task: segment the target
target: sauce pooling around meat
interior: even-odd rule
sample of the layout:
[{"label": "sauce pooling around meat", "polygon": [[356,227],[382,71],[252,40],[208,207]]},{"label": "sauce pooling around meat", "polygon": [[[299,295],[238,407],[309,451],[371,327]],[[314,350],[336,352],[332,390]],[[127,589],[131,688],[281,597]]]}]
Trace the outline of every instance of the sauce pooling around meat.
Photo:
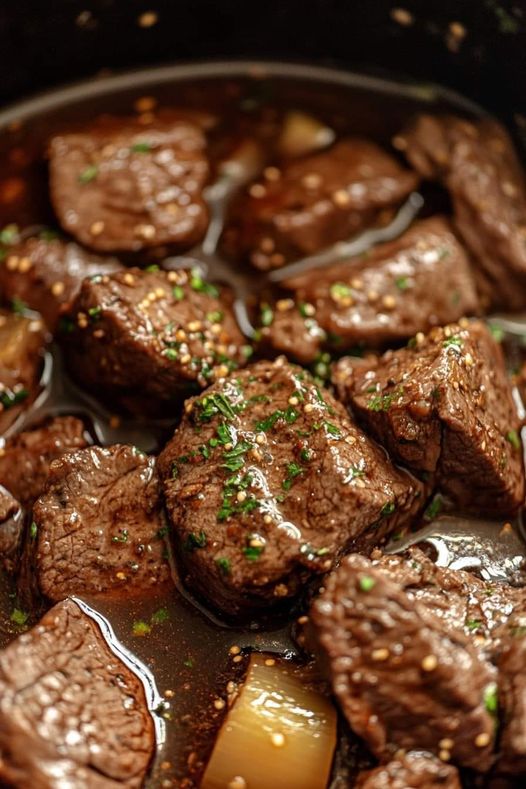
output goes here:
[{"label": "sauce pooling around meat", "polygon": [[[480,140],[460,156],[454,140],[479,122],[472,108],[446,93],[359,79],[332,83],[256,75],[194,79],[73,97],[0,132],[0,340],[0,516],[0,646],[16,652],[18,638],[47,612],[42,639],[63,627],[63,609],[75,620],[88,609],[101,617],[103,637],[121,645],[146,668],[146,699],[156,725],[156,750],[144,781],[153,736],[146,722],[128,748],[139,760],[115,775],[101,757],[100,774],[128,786],[198,787],[220,728],[237,697],[253,651],[298,673],[305,685],[336,697],[342,724],[330,785],[364,785],[375,785],[376,758],[388,762],[385,775],[457,785],[457,768],[521,775],[525,757],[511,728],[498,755],[487,687],[502,682],[501,725],[507,723],[521,646],[506,647],[505,595],[491,602],[498,630],[458,604],[459,620],[442,618],[438,592],[417,599],[406,675],[420,664],[423,681],[403,688],[424,698],[422,719],[392,724],[410,711],[396,706],[397,655],[390,652],[393,633],[383,632],[382,596],[391,599],[400,634],[431,560],[440,568],[474,571],[481,597],[488,584],[512,584],[518,600],[523,580],[521,416],[515,414],[508,376],[520,387],[521,342],[501,317],[489,330],[467,318],[524,304],[522,256],[515,243],[523,230],[523,188],[500,132],[485,120]],[[514,228],[510,251],[502,241],[498,216],[484,220],[475,244],[472,231],[486,170],[469,190],[460,172],[474,173],[485,143],[491,151],[490,174],[506,158],[506,184],[490,207]],[[379,679],[377,695],[342,671],[353,635],[375,618],[376,640],[352,658],[354,671],[369,670]],[[441,147],[427,151],[426,124],[407,125],[422,112],[471,117],[438,131]],[[370,551],[378,546],[422,563],[422,576],[409,579]],[[434,660],[469,665],[479,683],[458,688],[455,677],[432,675]],[[392,705],[373,729],[362,730],[357,710]],[[502,266],[512,259],[500,284],[486,246],[497,243]],[[311,626],[307,614],[326,572],[336,571],[314,605]],[[340,617],[341,596],[353,601],[354,619]],[[451,416],[459,386],[468,415]],[[432,582],[449,594],[454,583],[447,574]],[[448,715],[458,721],[463,735],[456,740],[448,729]],[[436,370],[421,351],[436,342]],[[331,668],[321,679],[310,650]],[[418,732],[432,714],[438,722],[423,739]],[[247,789],[234,771],[230,789]],[[509,373],[494,338],[503,341]],[[15,771],[5,778],[22,786]],[[81,602],[61,603],[71,593]]]}]

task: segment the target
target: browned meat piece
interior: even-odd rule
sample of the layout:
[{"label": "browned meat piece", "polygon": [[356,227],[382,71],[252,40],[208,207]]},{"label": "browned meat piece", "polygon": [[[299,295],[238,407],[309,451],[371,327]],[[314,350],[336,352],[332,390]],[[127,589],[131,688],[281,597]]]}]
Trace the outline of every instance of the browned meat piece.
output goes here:
[{"label": "browned meat piece", "polygon": [[351,359],[339,361],[333,375],[342,399],[351,404],[358,418],[387,449],[396,460],[418,472],[436,474],[439,486],[461,505],[479,510],[505,514],[517,510],[524,500],[524,474],[517,416],[501,349],[483,323],[465,321],[460,324],[432,330],[428,336],[418,335],[408,348],[387,352],[381,357],[355,362]]},{"label": "browned meat piece", "polygon": [[280,267],[290,260],[316,252],[340,240],[350,238],[366,227],[382,221],[382,211],[399,205],[418,183],[416,174],[404,169],[388,154],[372,142],[357,138],[350,138],[339,142],[327,151],[288,163],[281,171],[271,167],[265,171],[268,176],[263,182],[251,185],[235,203],[224,240],[226,252],[233,257],[247,257],[253,265],[264,270]]},{"label": "browned meat piece", "polygon": [[460,779],[456,768],[441,761],[430,754],[419,752],[408,752],[382,766],[360,775],[356,784],[356,789],[461,789]]},{"label": "browned meat piece", "polygon": [[159,121],[147,128],[130,119],[115,119],[114,124],[96,125],[84,131],[54,137],[50,144],[50,181],[52,202],[62,226],[83,244],[100,251],[134,251],[166,244],[185,250],[199,241],[206,229],[207,211],[202,198],[202,189],[208,177],[209,168],[205,153],[205,138],[200,128],[187,120]]},{"label": "browned meat piece", "polygon": [[23,513],[19,503],[15,499],[7,490],[0,485],[0,562],[8,572],[12,572],[14,568],[22,535],[23,523]]},{"label": "browned meat piece", "polygon": [[2,435],[16,419],[24,408],[28,406],[36,394],[42,366],[46,335],[41,321],[0,310],[0,435]]},{"label": "browned meat piece", "polygon": [[74,243],[57,239],[49,240],[45,238],[32,237],[10,248],[9,253],[0,265],[0,296],[6,303],[17,299],[23,302],[30,308],[40,313],[49,329],[54,330],[61,315],[67,310],[80,288],[81,283],[84,278],[112,272],[120,268],[120,264],[114,259],[102,258],[86,251]]},{"label": "browned meat piece", "polygon": [[482,659],[467,635],[452,629],[422,603],[410,597],[403,588],[365,557],[354,554],[346,558],[324,584],[325,590],[312,606],[310,620],[321,654],[329,669],[334,693],[353,730],[363,738],[378,758],[388,761],[399,750],[426,750],[447,761],[483,772],[491,767],[494,738],[494,719],[486,707],[487,691],[494,687],[495,669]]},{"label": "browned meat piece", "polygon": [[73,594],[107,595],[114,594],[128,597],[156,589],[171,577],[163,537],[165,529],[158,479],[153,459],[131,446],[117,445],[109,448],[93,447],[67,453],[51,463],[48,481],[33,510],[34,536],[30,542],[31,560],[39,589],[44,596],[53,601],[59,601]]},{"label": "browned meat piece", "polygon": [[450,193],[453,203],[455,223],[463,239],[479,266],[488,300],[494,305],[509,309],[522,309],[526,304],[526,189],[523,172],[508,134],[497,122],[487,119],[471,122],[454,117],[437,117],[422,115],[397,140],[398,147],[404,149],[410,162],[423,177],[442,182]]},{"label": "browned meat piece", "polygon": [[523,615],[522,623],[507,628],[508,637],[504,644],[498,665],[499,673],[499,681],[498,696],[495,700],[495,707],[499,706],[501,721],[501,725],[499,745],[500,755],[497,767],[498,772],[518,775],[526,773],[526,677],[525,673],[526,649],[526,629],[524,625],[526,619]]},{"label": "browned meat piece", "polygon": [[73,307],[70,331],[64,335],[70,368],[81,385],[119,397],[145,395],[153,408],[159,400],[171,403],[197,384],[202,388],[245,362],[244,339],[233,316],[231,294],[203,281],[196,270],[167,272],[131,269],[103,277],[100,281],[85,280]]},{"label": "browned meat piece", "polygon": [[280,358],[275,363],[260,362],[211,387],[201,396],[186,403],[184,420],[158,460],[167,506],[188,583],[213,605],[232,615],[298,595],[308,578],[327,571],[340,556],[358,541],[379,544],[390,531],[416,514],[423,492],[410,476],[391,465],[386,455],[357,428],[329,393],[318,388],[308,373]]},{"label": "browned meat piece", "polygon": [[293,356],[304,363],[312,361],[322,346],[341,351],[355,346],[380,347],[404,341],[416,334],[478,312],[478,300],[469,264],[464,251],[455,238],[446,220],[435,217],[417,223],[397,240],[374,248],[368,255],[338,263],[322,270],[311,271],[287,281],[284,285],[293,291],[294,300],[286,310],[284,301],[279,303],[270,327],[262,329],[262,335],[272,346]]},{"label": "browned meat piece", "polygon": [[492,659],[500,653],[502,642],[508,639],[507,626],[511,611],[526,613],[526,597],[522,589],[511,587],[503,583],[488,584],[468,571],[448,569],[437,565],[416,548],[412,548],[407,553],[399,555],[384,555],[373,563],[403,590],[410,599],[425,607],[443,621],[444,626],[453,631],[458,630],[471,637],[481,654]]},{"label": "browned meat piece", "polygon": [[53,607],[34,629],[20,637],[0,653],[0,781],[17,789],[56,789],[61,786],[77,789],[111,789],[142,786],[155,746],[153,721],[148,711],[142,681],[108,647],[95,621],[80,609],[76,602],[68,600]]},{"label": "browned meat piece", "polygon": [[8,440],[0,450],[0,484],[6,488],[25,506],[31,506],[42,490],[47,479],[51,461],[68,451],[86,447],[88,442],[85,427],[81,420],[71,416],[53,418],[39,427],[21,433]]}]

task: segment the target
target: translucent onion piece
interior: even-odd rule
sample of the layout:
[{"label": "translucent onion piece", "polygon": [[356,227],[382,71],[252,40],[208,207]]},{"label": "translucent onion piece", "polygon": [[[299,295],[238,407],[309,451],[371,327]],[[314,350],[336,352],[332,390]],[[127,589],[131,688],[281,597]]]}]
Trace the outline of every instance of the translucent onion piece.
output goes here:
[{"label": "translucent onion piece", "polygon": [[335,139],[334,131],[312,116],[298,111],[291,111],[286,114],[277,147],[280,154],[286,157],[296,157],[308,154],[329,146]]},{"label": "translucent onion piece", "polygon": [[302,678],[283,666],[265,666],[265,656],[258,655],[251,658],[246,680],[222,727],[202,782],[201,789],[325,789],[329,777],[336,741],[337,719],[335,709],[328,698],[304,686]]}]

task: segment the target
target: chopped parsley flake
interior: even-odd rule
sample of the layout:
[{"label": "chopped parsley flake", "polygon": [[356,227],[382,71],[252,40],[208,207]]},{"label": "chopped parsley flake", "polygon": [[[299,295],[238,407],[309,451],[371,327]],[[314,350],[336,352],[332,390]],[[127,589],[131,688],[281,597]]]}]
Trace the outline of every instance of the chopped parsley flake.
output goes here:
[{"label": "chopped parsley flake", "polygon": [[447,348],[451,347],[458,351],[462,349],[463,345],[463,342],[461,337],[457,335],[453,335],[442,342],[443,347]]},{"label": "chopped parsley flake", "polygon": [[274,314],[272,308],[267,304],[261,304],[260,318],[261,324],[266,327],[269,327],[272,323],[274,318]]},{"label": "chopped parsley flake", "polygon": [[201,292],[215,298],[219,297],[219,291],[217,287],[203,280],[201,272],[197,267],[191,270],[190,286],[194,291]]},{"label": "chopped parsley flake", "polygon": [[36,539],[38,531],[38,529],[37,525],[35,521],[33,521],[30,526],[29,533],[30,537],[32,540]]},{"label": "chopped parsley flake", "polygon": [[440,494],[436,494],[424,512],[424,516],[426,520],[432,521],[438,516],[442,509],[444,504],[442,496]]},{"label": "chopped parsley flake", "polygon": [[18,315],[22,315],[27,312],[29,308],[27,304],[22,300],[16,297],[11,300],[10,305],[12,312]]},{"label": "chopped parsley flake", "polygon": [[200,531],[198,534],[193,532],[188,535],[185,541],[184,546],[185,551],[189,552],[193,552],[195,550],[201,549],[205,547],[207,543],[207,537],[204,531]]},{"label": "chopped parsley flake", "polygon": [[178,301],[179,301],[183,300],[184,296],[184,290],[181,286],[177,285],[173,287],[172,292],[173,297]]},{"label": "chopped parsley flake", "polygon": [[148,153],[152,151],[152,147],[151,143],[144,141],[133,144],[131,147],[131,151],[135,153]]},{"label": "chopped parsley flake", "polygon": [[337,301],[351,296],[352,292],[351,287],[341,282],[335,282],[330,287],[330,294],[333,299]]},{"label": "chopped parsley flake", "polygon": [[360,590],[364,592],[368,592],[372,590],[376,584],[375,579],[368,575],[360,576],[359,582],[359,586]]},{"label": "chopped parsley flake", "polygon": [[6,389],[0,392],[0,405],[6,410],[24,401],[29,395],[29,391],[25,389],[20,389],[16,391]]},{"label": "chopped parsley flake", "polygon": [[303,473],[304,469],[302,466],[294,462],[292,462],[287,465],[286,470],[286,477],[282,484],[282,488],[289,491],[293,484],[294,480]]},{"label": "chopped parsley flake", "polygon": [[92,165],[87,167],[79,174],[78,179],[81,184],[84,185],[88,184],[96,178],[98,174],[98,166]]},{"label": "chopped parsley flake", "polygon": [[376,412],[389,410],[392,404],[403,395],[403,388],[401,387],[388,394],[380,394],[375,396],[370,399],[367,405],[368,409]]},{"label": "chopped parsley flake", "polygon": [[386,517],[392,515],[396,510],[396,505],[394,501],[393,501],[386,503],[382,508],[380,513],[381,517]]},{"label": "chopped parsley flake", "polygon": [[512,445],[514,449],[520,449],[521,445],[520,437],[515,429],[511,429],[513,430],[508,431],[506,435],[506,440]]},{"label": "chopped parsley flake", "polygon": [[402,291],[407,290],[410,286],[410,282],[407,276],[403,276],[395,279],[395,284],[398,289]]},{"label": "chopped parsley flake", "polygon": [[153,613],[151,617],[151,621],[152,625],[156,625],[161,624],[169,620],[170,616],[168,608],[162,607]]},{"label": "chopped parsley flake", "polygon": [[14,608],[10,614],[10,618],[11,622],[12,622],[18,626],[24,626],[27,622],[29,618],[29,614],[26,612],[18,608]]},{"label": "chopped parsley flake", "polygon": [[133,622],[132,630],[133,636],[143,637],[149,635],[151,632],[151,627],[148,623],[143,620],[137,620]]},{"label": "chopped parsley flake", "polygon": [[248,546],[243,549],[243,554],[247,560],[252,561],[257,561],[265,548],[262,546]]},{"label": "chopped parsley flake", "polygon": [[471,631],[474,632],[479,629],[482,625],[482,620],[478,619],[467,619],[465,623],[466,628]]},{"label": "chopped parsley flake", "polygon": [[220,557],[215,560],[215,562],[218,568],[223,575],[229,575],[231,572],[231,563],[229,559],[224,557]]},{"label": "chopped parsley flake", "polygon": [[489,683],[484,690],[484,704],[485,708],[491,715],[495,717],[498,711],[498,694],[497,687],[496,683]]}]

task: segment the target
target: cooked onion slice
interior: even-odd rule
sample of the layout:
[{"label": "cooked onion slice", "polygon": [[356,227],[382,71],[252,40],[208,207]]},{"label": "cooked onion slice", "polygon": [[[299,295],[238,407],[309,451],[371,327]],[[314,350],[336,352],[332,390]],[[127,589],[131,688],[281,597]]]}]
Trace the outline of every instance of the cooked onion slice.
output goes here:
[{"label": "cooked onion slice", "polygon": [[336,742],[336,712],[329,699],[305,686],[293,669],[275,665],[265,665],[266,656],[256,655],[251,658],[246,680],[222,727],[202,782],[201,789],[295,789],[325,789],[328,780]]},{"label": "cooked onion slice", "polygon": [[329,146],[335,140],[335,132],[313,116],[297,111],[291,111],[286,114],[277,147],[280,154],[286,157],[296,157],[308,154]]}]

